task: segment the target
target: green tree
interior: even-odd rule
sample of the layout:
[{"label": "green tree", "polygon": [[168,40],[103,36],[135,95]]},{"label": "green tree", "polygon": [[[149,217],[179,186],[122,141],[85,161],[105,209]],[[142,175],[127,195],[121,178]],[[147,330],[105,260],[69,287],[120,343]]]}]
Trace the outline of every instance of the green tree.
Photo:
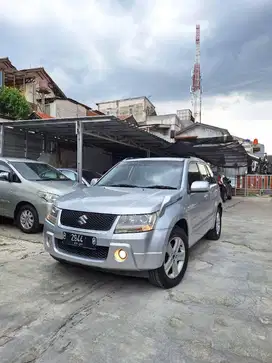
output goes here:
[{"label": "green tree", "polygon": [[0,88],[0,114],[5,115],[5,116],[17,119],[27,119],[28,117],[31,112],[31,108],[29,104],[22,93],[17,89],[12,87],[4,87]]}]

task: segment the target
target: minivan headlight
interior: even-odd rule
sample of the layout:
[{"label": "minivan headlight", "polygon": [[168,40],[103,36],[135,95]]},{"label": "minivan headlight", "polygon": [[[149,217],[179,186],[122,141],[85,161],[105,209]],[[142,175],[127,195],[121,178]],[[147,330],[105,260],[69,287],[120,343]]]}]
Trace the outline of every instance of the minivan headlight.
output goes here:
[{"label": "minivan headlight", "polygon": [[46,218],[46,220],[55,225],[57,221],[58,216],[60,211],[60,209],[53,205],[49,213]]},{"label": "minivan headlight", "polygon": [[49,203],[54,203],[59,196],[59,195],[47,192],[42,191],[38,191],[38,193],[37,193],[39,197],[43,199],[45,201]]},{"label": "minivan headlight", "polygon": [[145,232],[153,230],[157,217],[157,213],[151,213],[153,214],[133,215],[121,215],[118,222],[114,232],[115,234],[126,233],[134,233]]}]

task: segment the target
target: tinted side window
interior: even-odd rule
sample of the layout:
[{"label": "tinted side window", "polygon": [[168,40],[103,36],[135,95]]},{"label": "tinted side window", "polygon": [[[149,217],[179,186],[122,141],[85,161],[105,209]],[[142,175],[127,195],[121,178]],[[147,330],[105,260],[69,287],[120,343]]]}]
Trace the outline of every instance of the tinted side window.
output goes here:
[{"label": "tinted side window", "polygon": [[193,162],[192,161],[189,165],[188,174],[188,183],[190,188],[191,186],[191,184],[196,181],[202,181],[203,179],[200,173],[197,163]]}]

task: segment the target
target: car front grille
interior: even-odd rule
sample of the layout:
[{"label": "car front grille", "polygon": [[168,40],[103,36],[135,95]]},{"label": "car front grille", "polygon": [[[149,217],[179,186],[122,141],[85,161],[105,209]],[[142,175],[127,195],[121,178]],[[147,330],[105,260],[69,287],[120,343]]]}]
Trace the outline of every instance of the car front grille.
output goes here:
[{"label": "car front grille", "polygon": [[91,230],[106,231],[110,230],[113,224],[116,219],[117,215],[112,214],[96,213],[80,211],[62,210],[61,214],[60,221],[62,225],[74,228],[86,230]]},{"label": "car front grille", "polygon": [[92,259],[105,260],[106,260],[108,255],[109,247],[101,246],[96,246],[95,250],[91,249],[78,247],[65,244],[62,240],[56,239],[56,246],[59,250],[68,254]]}]

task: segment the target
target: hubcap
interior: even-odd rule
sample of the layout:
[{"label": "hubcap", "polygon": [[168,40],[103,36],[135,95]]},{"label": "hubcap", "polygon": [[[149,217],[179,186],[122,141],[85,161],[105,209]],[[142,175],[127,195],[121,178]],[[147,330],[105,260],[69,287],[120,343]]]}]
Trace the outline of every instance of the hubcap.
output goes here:
[{"label": "hubcap", "polygon": [[27,230],[32,228],[34,223],[34,218],[33,213],[29,210],[24,210],[21,215],[20,218],[20,222],[22,227]]},{"label": "hubcap", "polygon": [[181,238],[179,237],[173,237],[169,242],[167,248],[164,265],[164,269],[167,276],[172,279],[176,278],[180,273],[184,264],[185,256],[185,249],[184,244]]},{"label": "hubcap", "polygon": [[216,232],[218,236],[220,234],[221,226],[221,221],[220,214],[221,213],[217,212],[216,219]]}]

